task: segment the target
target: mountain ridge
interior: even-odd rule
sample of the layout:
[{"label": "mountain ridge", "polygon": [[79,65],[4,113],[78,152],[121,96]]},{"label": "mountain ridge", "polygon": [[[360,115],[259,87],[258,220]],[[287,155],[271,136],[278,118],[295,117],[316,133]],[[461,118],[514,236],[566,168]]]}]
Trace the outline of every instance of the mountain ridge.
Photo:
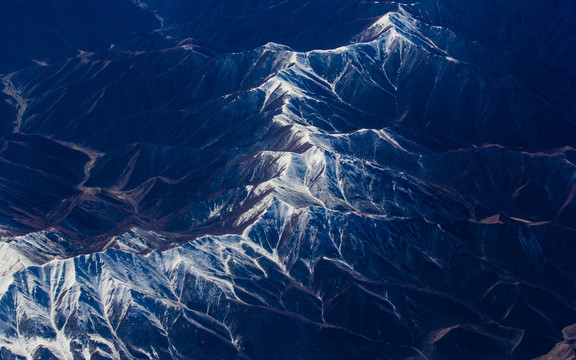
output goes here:
[{"label": "mountain ridge", "polygon": [[[310,49],[317,39],[304,36],[300,46],[287,46],[318,24],[305,24],[292,34],[283,27],[246,37],[239,52],[211,39],[205,22],[193,27],[184,11],[165,16],[183,3],[136,3],[156,25],[150,30],[58,62],[36,63],[3,77],[4,99],[0,160],[0,184],[3,251],[7,260],[1,270],[0,353],[3,358],[169,359],[414,358],[525,359],[544,355],[571,357],[575,270],[569,257],[574,254],[574,125],[570,111],[569,81],[549,82],[541,90],[533,91],[551,70],[538,68],[534,82],[525,76],[526,64],[510,73],[521,49],[513,47],[492,65],[484,60],[496,50],[470,41],[465,23],[484,29],[469,17],[494,11],[496,2],[480,8],[459,7],[447,0],[375,5],[340,1],[337,23],[348,16],[359,16],[348,29],[362,30],[319,37],[335,48]],[[254,2],[239,10],[261,21],[273,8]],[[570,28],[574,23],[563,23],[564,13],[553,12],[557,26]],[[512,22],[504,12],[494,12],[497,25]],[[293,9],[295,18],[302,15],[318,1]],[[286,45],[262,40],[285,35]],[[450,22],[454,29],[430,25],[439,20]],[[462,12],[460,18],[446,16],[451,7]]]}]

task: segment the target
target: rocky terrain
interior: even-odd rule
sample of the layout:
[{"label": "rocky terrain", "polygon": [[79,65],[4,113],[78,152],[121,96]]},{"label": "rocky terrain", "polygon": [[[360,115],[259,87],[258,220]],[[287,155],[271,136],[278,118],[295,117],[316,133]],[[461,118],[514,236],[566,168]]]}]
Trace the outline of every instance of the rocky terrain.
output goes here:
[{"label": "rocky terrain", "polygon": [[306,0],[188,1],[8,0],[0,4],[0,199],[0,359],[575,359],[576,328],[576,70],[576,4],[550,0],[497,0],[341,1]]}]

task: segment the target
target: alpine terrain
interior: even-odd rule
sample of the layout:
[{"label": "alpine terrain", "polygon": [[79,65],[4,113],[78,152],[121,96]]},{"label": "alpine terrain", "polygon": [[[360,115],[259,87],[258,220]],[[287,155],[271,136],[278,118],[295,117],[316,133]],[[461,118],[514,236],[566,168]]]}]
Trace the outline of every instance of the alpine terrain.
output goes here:
[{"label": "alpine terrain", "polygon": [[576,1],[567,0],[1,0],[0,11],[0,359],[378,360],[576,359]]}]

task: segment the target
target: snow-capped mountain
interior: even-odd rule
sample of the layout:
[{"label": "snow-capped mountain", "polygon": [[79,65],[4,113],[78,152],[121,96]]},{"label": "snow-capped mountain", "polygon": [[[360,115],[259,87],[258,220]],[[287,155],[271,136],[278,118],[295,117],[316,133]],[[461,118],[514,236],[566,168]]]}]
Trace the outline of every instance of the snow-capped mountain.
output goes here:
[{"label": "snow-capped mountain", "polygon": [[156,1],[7,1],[0,6],[0,19],[20,33],[20,41],[0,32],[2,91],[0,109],[0,250],[0,359],[527,359],[538,358],[573,359],[576,317],[576,201],[576,74],[572,68],[576,55],[576,6],[549,0],[456,2],[452,0],[388,1]]}]

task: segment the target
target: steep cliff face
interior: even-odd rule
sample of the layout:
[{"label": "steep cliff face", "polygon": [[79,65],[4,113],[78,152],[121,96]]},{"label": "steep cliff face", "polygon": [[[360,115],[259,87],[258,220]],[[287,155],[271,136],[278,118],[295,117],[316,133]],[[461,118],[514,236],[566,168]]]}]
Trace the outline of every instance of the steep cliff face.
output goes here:
[{"label": "steep cliff face", "polygon": [[[3,258],[0,270],[0,354],[1,358],[68,359],[526,359],[544,356],[571,360],[576,317],[576,201],[576,97],[575,52],[576,10],[572,4],[549,1],[424,1],[396,2],[250,1],[246,2],[128,1],[43,2],[50,20],[32,11],[34,0],[2,4],[0,17],[29,21],[24,43],[13,44],[6,35],[0,36],[0,50],[19,55],[9,64],[0,63],[3,88],[0,110],[0,220]],[[67,49],[39,47],[48,35]]]}]

